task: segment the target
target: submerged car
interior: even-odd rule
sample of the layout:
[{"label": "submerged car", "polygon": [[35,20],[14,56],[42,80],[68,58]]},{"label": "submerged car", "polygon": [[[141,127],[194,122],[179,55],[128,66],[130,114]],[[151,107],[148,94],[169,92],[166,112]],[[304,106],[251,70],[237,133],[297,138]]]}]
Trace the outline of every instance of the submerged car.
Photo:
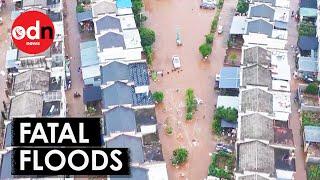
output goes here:
[{"label": "submerged car", "polygon": [[201,5],[200,3],[200,8],[205,9],[215,9],[215,4],[213,0],[202,0]]},{"label": "submerged car", "polygon": [[174,69],[179,69],[181,66],[180,58],[176,55],[175,54],[172,58],[172,62],[174,67]]}]

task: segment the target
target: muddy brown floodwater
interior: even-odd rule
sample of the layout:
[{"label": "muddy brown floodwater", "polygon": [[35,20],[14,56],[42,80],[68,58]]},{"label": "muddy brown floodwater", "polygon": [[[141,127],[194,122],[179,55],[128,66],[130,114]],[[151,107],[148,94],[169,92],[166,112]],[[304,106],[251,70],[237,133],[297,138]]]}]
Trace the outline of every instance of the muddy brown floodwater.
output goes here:
[{"label": "muddy brown floodwater", "polygon": [[[218,74],[223,64],[227,42],[227,36],[236,4],[236,1],[226,0],[221,13],[221,19],[219,23],[224,26],[225,32],[221,35],[217,35],[213,44],[213,52],[207,61],[202,61],[198,48],[205,40],[204,35],[210,31],[210,27],[215,11],[209,10],[203,10],[199,8],[200,0],[189,0],[183,2],[179,0],[145,0],[145,8],[148,19],[144,26],[152,28],[156,34],[156,41],[154,45],[154,55],[153,70],[164,71],[164,76],[158,78],[159,81],[151,83],[151,89],[163,91],[165,95],[164,103],[156,108],[158,122],[160,127],[160,139],[163,147],[163,151],[169,175],[169,179],[184,179],[197,180],[204,179],[207,175],[210,158],[209,153],[213,152],[216,139],[211,132],[211,123],[216,102],[217,96],[214,91],[214,82],[215,74]],[[187,123],[185,120],[185,92],[188,87],[194,90],[196,97],[201,99],[204,103],[200,105],[192,121]],[[178,147],[186,147],[189,151],[189,160],[183,167],[175,168],[171,165],[170,160],[173,150]],[[182,71],[178,72],[172,72],[172,63],[171,59],[172,55],[177,55],[181,58]],[[173,136],[166,136],[164,125],[167,120],[173,128]],[[176,47],[176,32],[178,28],[180,32],[183,46]]]}]

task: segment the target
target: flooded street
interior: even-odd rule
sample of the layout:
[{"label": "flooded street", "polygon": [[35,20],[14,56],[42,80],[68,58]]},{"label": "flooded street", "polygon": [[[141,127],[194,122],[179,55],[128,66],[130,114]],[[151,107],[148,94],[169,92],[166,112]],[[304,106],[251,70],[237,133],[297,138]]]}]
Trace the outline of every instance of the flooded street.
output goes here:
[{"label": "flooded street", "polygon": [[[215,40],[213,44],[213,52],[206,62],[203,61],[198,49],[201,44],[205,41],[205,35],[209,33],[212,19],[215,11],[209,10],[203,10],[199,8],[200,0],[190,0],[186,3],[182,3],[178,0],[145,0],[145,8],[148,19],[144,26],[152,28],[156,34],[156,41],[154,47],[154,56],[153,69],[157,71],[163,71],[164,75],[156,83],[152,82],[151,89],[154,91],[159,90],[164,92],[165,96],[163,104],[157,107],[157,119],[160,124],[160,137],[163,148],[164,156],[167,164],[169,179],[178,179],[184,175],[183,179],[204,179],[207,175],[210,158],[209,153],[214,151],[215,138],[211,132],[211,123],[217,96],[214,91],[214,82],[215,74],[218,74],[223,64],[227,42],[228,30],[231,23],[234,10],[236,5],[236,1],[226,0],[221,15],[221,19],[219,24],[223,23],[225,33],[221,35],[216,34]],[[198,106],[198,110],[191,122],[186,122],[185,117],[185,90],[192,87],[197,98],[200,98],[205,103]],[[171,165],[170,158],[174,149],[181,146],[189,149],[189,159],[186,165],[177,169]],[[171,59],[172,55],[177,55],[181,58],[182,71],[178,72],[176,71],[172,72],[173,67]],[[167,121],[173,128],[173,136],[166,136],[164,125]],[[176,47],[176,33],[178,28],[180,32],[183,46]]]},{"label": "flooded street", "polygon": [[[84,106],[82,98],[83,97],[82,90],[84,85],[83,82],[81,72],[78,72],[78,68],[81,66],[80,53],[80,35],[77,20],[76,12],[76,8],[77,0],[68,0],[64,2],[64,10],[67,16],[64,19],[66,39],[65,37],[66,55],[70,56],[70,65],[72,84],[71,88],[66,93],[67,100],[68,106],[68,111],[69,109],[68,115],[72,117],[84,117]],[[82,96],[79,98],[74,98],[73,93],[78,91]]]}]

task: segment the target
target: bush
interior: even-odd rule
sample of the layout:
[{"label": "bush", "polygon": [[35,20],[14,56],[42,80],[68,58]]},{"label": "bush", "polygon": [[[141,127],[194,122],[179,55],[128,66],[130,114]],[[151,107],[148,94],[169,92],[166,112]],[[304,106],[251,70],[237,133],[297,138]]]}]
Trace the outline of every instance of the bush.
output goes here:
[{"label": "bush", "polygon": [[85,11],[83,6],[80,4],[79,3],[76,7],[76,12],[79,13],[84,12]]},{"label": "bush", "polygon": [[221,119],[214,118],[211,127],[212,125],[212,133],[214,133],[218,135],[220,135],[222,132],[221,123]]},{"label": "bush", "polygon": [[192,113],[196,108],[196,102],[194,92],[193,90],[189,88],[189,89],[186,90],[186,106],[187,110],[186,108],[187,113],[191,113],[190,112]]},{"label": "bush", "polygon": [[191,112],[187,112],[186,115],[186,120],[191,120],[193,117],[193,113]]},{"label": "bush", "polygon": [[208,44],[212,44],[214,39],[214,35],[212,34],[208,34],[205,36],[206,40],[207,45]]},{"label": "bush", "polygon": [[[212,154],[211,161],[208,171],[208,175],[224,179],[231,179],[231,177],[232,171],[234,167],[235,157],[232,155],[221,151],[217,153]],[[224,169],[224,166],[223,168],[218,166],[218,162],[222,162],[227,166],[227,170]]]},{"label": "bush", "polygon": [[242,13],[247,13],[248,9],[249,9],[249,5],[248,1],[244,0],[239,0],[236,8],[237,10],[237,12]]},{"label": "bush", "polygon": [[300,36],[316,36],[316,26],[310,23],[306,22],[301,22],[298,29],[299,35]]},{"label": "bush", "polygon": [[152,45],[155,41],[155,32],[152,30],[148,28],[139,28],[139,32],[141,37],[141,43],[143,47],[152,46]]},{"label": "bush", "polygon": [[186,162],[188,158],[188,151],[184,148],[179,148],[173,151],[172,164],[174,165],[178,165],[182,164]]},{"label": "bush", "polygon": [[163,101],[164,97],[164,96],[163,92],[157,91],[153,93],[152,96],[155,101],[159,103],[161,103]]},{"label": "bush", "polygon": [[142,0],[132,0],[132,10],[134,15],[139,15],[142,9],[143,5],[143,4]]},{"label": "bush", "polygon": [[233,54],[232,52],[229,56],[230,61],[231,59],[232,64],[235,64],[237,58],[237,54],[233,52]]},{"label": "bush", "polygon": [[318,164],[311,164],[307,169],[307,176],[308,178],[306,179],[311,180],[315,180],[319,179],[320,175],[320,165]]},{"label": "bush", "polygon": [[308,94],[317,95],[318,93],[318,84],[316,83],[312,83],[310,84],[306,87],[305,93],[306,92]]},{"label": "bush", "polygon": [[212,48],[210,44],[205,43],[203,44],[199,47],[199,50],[201,54],[203,57],[204,58],[208,56],[212,53]]},{"label": "bush", "polygon": [[218,9],[222,9],[224,2],[224,0],[219,0],[217,6]]},{"label": "bush", "polygon": [[173,134],[173,128],[171,126],[167,126],[166,129],[166,133],[169,135]]},{"label": "bush", "polygon": [[145,46],[144,49],[145,54],[146,56],[147,62],[150,66],[152,64],[153,58],[153,50],[151,46]]}]

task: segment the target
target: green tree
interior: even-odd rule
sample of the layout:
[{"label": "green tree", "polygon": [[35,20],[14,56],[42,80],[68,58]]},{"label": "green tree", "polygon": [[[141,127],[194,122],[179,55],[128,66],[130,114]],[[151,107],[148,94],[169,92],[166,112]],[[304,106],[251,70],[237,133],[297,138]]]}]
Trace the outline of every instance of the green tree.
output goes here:
[{"label": "green tree", "polygon": [[214,39],[214,35],[212,34],[208,34],[205,36],[206,40],[207,45],[208,44],[212,44]]},{"label": "green tree", "polygon": [[205,43],[203,44],[199,47],[199,50],[201,54],[203,57],[204,58],[208,56],[212,53],[212,48],[210,44]]},{"label": "green tree", "polygon": [[237,6],[237,12],[242,13],[246,13],[247,12],[249,8],[249,4],[247,0],[239,0]]},{"label": "green tree", "polygon": [[316,26],[309,22],[302,21],[299,26],[298,31],[299,32],[299,36],[316,36]]},{"label": "green tree", "polygon": [[193,89],[190,89],[190,88],[186,90],[186,107],[187,113],[189,112],[193,112],[196,108],[196,101]]},{"label": "green tree", "polygon": [[316,83],[312,83],[310,84],[306,87],[305,93],[306,92],[308,94],[317,95],[318,93],[318,84]]},{"label": "green tree", "polygon": [[152,96],[153,98],[156,102],[161,103],[163,101],[164,97],[164,96],[163,92],[159,91],[155,91],[157,92],[154,92]]},{"label": "green tree", "polygon": [[79,13],[84,12],[85,11],[83,6],[80,4],[76,6],[76,12]]},{"label": "green tree", "polygon": [[151,65],[153,60],[153,51],[152,46],[146,46],[143,48],[146,56],[147,62],[150,66]]},{"label": "green tree", "polygon": [[142,27],[143,28],[139,28],[139,30],[141,38],[141,43],[143,47],[149,46],[153,46],[152,45],[155,41],[155,32],[152,30],[151,29]]},{"label": "green tree", "polygon": [[318,180],[320,176],[320,165],[318,164],[311,164],[313,165],[309,165],[309,167],[307,169],[307,174],[308,178],[306,179],[311,180]]},{"label": "green tree", "polygon": [[188,158],[188,151],[184,148],[177,148],[179,149],[175,149],[173,152],[172,163],[174,165],[178,165],[182,164],[186,162]]},{"label": "green tree", "polygon": [[142,10],[143,4],[142,0],[132,0],[132,10],[134,14],[135,15],[136,15],[140,14],[141,10]]}]

